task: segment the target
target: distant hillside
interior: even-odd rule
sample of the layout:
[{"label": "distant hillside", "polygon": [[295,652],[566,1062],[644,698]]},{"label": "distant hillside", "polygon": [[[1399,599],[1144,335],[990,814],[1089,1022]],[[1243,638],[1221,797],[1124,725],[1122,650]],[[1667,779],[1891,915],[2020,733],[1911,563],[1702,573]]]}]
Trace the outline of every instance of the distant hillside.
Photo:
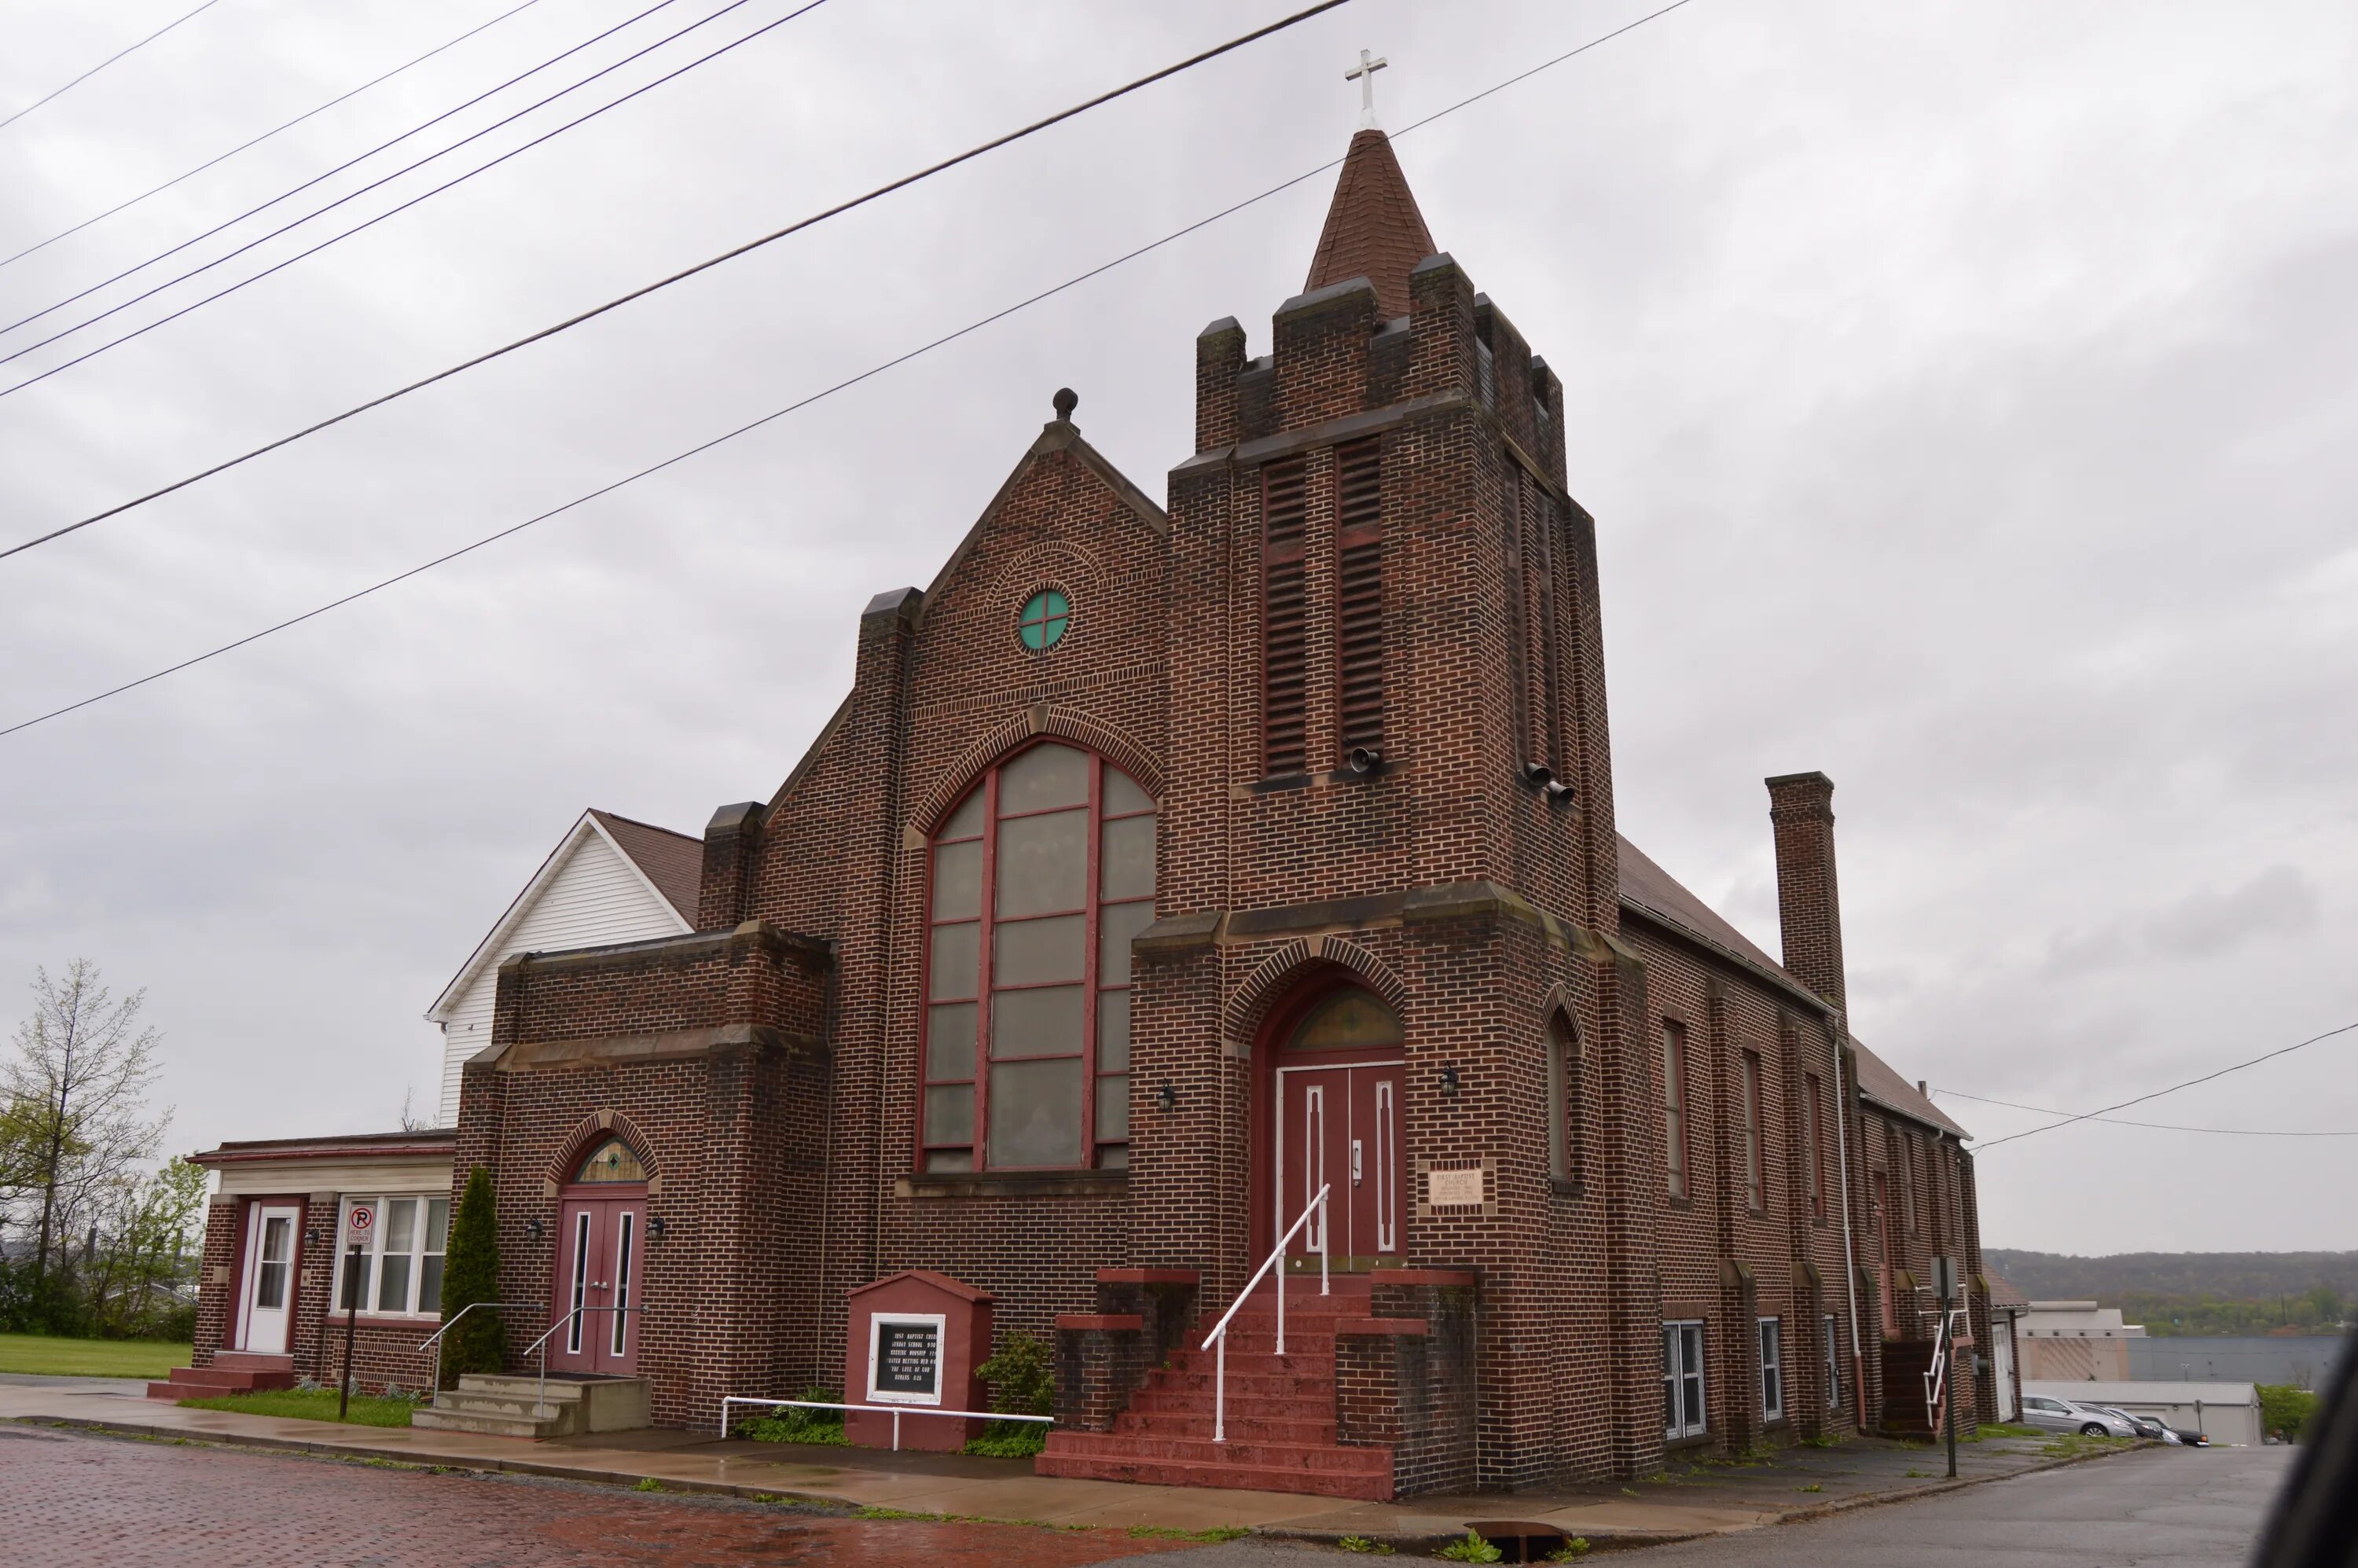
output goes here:
[{"label": "distant hillside", "polygon": [[2358,1252],[2136,1253],[2093,1257],[1985,1248],[1985,1260],[2033,1300],[2089,1299],[2123,1309],[2129,1321],[2145,1323],[2151,1334],[2332,1333],[2358,1300]]},{"label": "distant hillside", "polygon": [[1985,1248],[1984,1259],[2034,1300],[2093,1298],[2111,1305],[2128,1292],[2252,1300],[2297,1295],[2324,1284],[2344,1298],[2358,1297],[2358,1252],[2133,1253],[2094,1257]]}]

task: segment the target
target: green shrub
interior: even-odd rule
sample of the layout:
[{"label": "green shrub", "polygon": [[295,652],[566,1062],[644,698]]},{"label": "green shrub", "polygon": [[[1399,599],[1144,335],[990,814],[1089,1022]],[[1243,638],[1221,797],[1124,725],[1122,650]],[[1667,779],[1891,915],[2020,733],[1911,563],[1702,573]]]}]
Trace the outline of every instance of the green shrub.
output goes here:
[{"label": "green shrub", "polygon": [[486,1304],[459,1319],[468,1306],[498,1302],[500,1268],[494,1192],[489,1169],[479,1164],[472,1169],[449,1227],[441,1306],[442,1321],[455,1325],[442,1341],[442,1387],[454,1387],[461,1373],[498,1373],[504,1368],[505,1336],[498,1311]]},{"label": "green shrub", "polygon": [[1584,1557],[1592,1550],[1591,1544],[1585,1537],[1571,1537],[1563,1546],[1548,1555],[1546,1561],[1552,1563],[1569,1563]]},{"label": "green shrub", "polygon": [[[781,1407],[769,1415],[741,1421],[736,1430],[736,1436],[754,1441],[837,1446],[845,1445],[844,1411]],[[815,1386],[804,1389],[795,1397],[802,1400],[824,1403],[841,1403],[841,1391]]]},{"label": "green shrub", "polygon": [[[1051,1415],[1055,1405],[1055,1379],[1050,1350],[1044,1343],[1026,1334],[1011,1334],[990,1357],[976,1368],[976,1375],[990,1387],[990,1409],[1002,1414]],[[964,1453],[980,1456],[1018,1458],[1034,1456],[1044,1450],[1047,1428],[1044,1423],[1030,1422],[995,1422],[987,1423],[981,1434],[965,1444]]]},{"label": "green shrub", "polygon": [[1340,1550],[1355,1553],[1390,1555],[1393,1553],[1393,1549],[1390,1544],[1379,1541],[1364,1536],[1355,1534],[1343,1537],[1335,1543]]},{"label": "green shrub", "polygon": [[2290,1385],[2258,1385],[2257,1391],[2261,1402],[2264,1432],[2280,1432],[2287,1441],[2299,1443],[2317,1413],[2319,1400],[2314,1392]]}]

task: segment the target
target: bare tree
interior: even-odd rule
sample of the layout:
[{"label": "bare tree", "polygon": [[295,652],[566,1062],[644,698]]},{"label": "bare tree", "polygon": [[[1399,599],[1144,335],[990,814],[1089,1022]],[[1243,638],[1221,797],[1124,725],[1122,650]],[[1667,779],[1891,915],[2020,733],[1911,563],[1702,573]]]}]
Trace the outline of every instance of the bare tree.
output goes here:
[{"label": "bare tree", "polygon": [[157,1070],[152,1057],[160,1036],[138,1023],[145,990],[114,1000],[88,959],[76,958],[58,979],[37,968],[34,1011],[16,1031],[16,1057],[0,1070],[0,1087],[20,1139],[12,1178],[22,1193],[39,1195],[33,1282],[46,1283],[53,1248],[61,1259],[70,1253],[70,1235],[87,1211],[121,1185],[133,1165],[154,1155],[170,1115],[150,1119],[144,1097]]}]

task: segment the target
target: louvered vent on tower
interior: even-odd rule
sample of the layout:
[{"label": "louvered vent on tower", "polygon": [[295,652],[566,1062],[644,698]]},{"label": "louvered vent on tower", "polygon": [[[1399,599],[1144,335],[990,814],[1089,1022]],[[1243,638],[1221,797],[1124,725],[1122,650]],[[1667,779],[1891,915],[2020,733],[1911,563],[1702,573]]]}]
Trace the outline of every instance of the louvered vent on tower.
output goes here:
[{"label": "louvered vent on tower", "polygon": [[1263,468],[1263,709],[1265,776],[1300,773],[1306,766],[1306,656],[1307,614],[1304,548],[1306,503],[1303,462],[1296,460]]},{"label": "louvered vent on tower", "polygon": [[1337,641],[1340,751],[1347,756],[1355,747],[1381,748],[1384,731],[1384,662],[1381,513],[1381,444],[1368,439],[1337,449]]}]

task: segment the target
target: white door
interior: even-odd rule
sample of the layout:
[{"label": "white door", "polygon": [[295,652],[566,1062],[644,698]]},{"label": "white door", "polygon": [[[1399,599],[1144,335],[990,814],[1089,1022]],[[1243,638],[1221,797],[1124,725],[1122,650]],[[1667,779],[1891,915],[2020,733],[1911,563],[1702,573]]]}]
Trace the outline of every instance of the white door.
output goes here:
[{"label": "white door", "polygon": [[256,1206],[252,1212],[245,1250],[246,1265],[242,1300],[243,1325],[241,1347],[250,1353],[277,1355],[287,1353],[292,1308],[294,1250],[300,1213],[296,1207]]},{"label": "white door", "polygon": [[1993,1363],[1996,1390],[1997,1420],[2010,1423],[2017,1419],[2013,1381],[2013,1365],[2014,1352],[2012,1318],[2001,1319],[2002,1326],[1995,1326],[1992,1334]]}]

